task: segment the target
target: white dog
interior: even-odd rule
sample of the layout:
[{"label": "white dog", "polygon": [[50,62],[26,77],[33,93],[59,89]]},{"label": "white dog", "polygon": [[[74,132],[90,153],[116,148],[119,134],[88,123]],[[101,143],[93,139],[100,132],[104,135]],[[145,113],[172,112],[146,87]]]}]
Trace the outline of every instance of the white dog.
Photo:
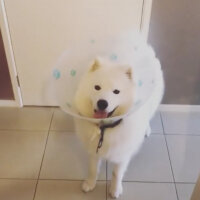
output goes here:
[{"label": "white dog", "polygon": [[[84,182],[82,186],[83,191],[87,192],[93,190],[95,186],[101,159],[105,159],[115,164],[113,171],[110,189],[110,195],[114,198],[118,198],[122,191],[122,179],[131,158],[139,149],[146,135],[150,135],[150,128],[149,124],[151,119],[160,103],[163,95],[164,86],[162,72],[159,61],[155,57],[152,48],[147,45],[144,48],[144,57],[150,57],[151,62],[147,62],[144,58],[145,65],[151,65],[156,73],[155,78],[156,86],[150,98],[135,112],[123,118],[106,125],[96,124],[86,120],[79,119],[75,119],[77,133],[90,155],[89,176]],[[119,64],[103,59],[96,59],[82,78],[75,96],[75,104],[79,113],[83,116],[94,118],[106,118],[123,115],[128,112],[133,105],[136,93],[135,89],[134,70],[134,66],[130,66]],[[139,59],[143,59],[142,52]]]}]

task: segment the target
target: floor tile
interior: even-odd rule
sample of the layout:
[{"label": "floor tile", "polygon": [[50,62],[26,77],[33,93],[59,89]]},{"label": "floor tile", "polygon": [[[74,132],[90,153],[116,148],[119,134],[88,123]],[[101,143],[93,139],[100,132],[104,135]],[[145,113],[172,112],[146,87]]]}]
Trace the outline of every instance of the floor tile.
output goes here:
[{"label": "floor tile", "polygon": [[166,136],[169,149],[170,156],[174,173],[176,183],[177,182],[196,182],[198,175],[200,172],[200,138],[199,136],[179,135],[168,135]]},{"label": "floor tile", "polygon": [[186,112],[174,112],[170,111],[168,112],[164,111],[166,112],[161,112],[163,123],[165,133],[170,134],[199,134],[200,136],[200,112],[190,112],[192,113]]},{"label": "floor tile", "polygon": [[[88,156],[85,150],[80,143],[78,139],[74,134],[71,134],[63,132],[51,132],[48,141],[46,151],[44,158],[44,160],[41,172],[41,178],[46,179],[71,179],[82,180],[86,178],[88,171]],[[106,180],[106,164],[107,163],[103,162],[99,178],[101,180]]]},{"label": "floor tile", "polygon": [[[175,187],[173,183],[172,184],[162,183],[142,183],[128,182],[124,182],[123,185],[123,194],[117,199],[120,200],[177,200],[175,189]],[[109,195],[108,199],[110,200],[112,199]]]},{"label": "floor tile", "polygon": [[[163,135],[151,135],[150,137],[145,139],[144,143],[139,152],[131,161],[127,171],[125,174],[124,180],[131,181],[146,181],[167,182],[172,182],[173,180],[170,164],[166,146],[166,143]],[[109,180],[111,177],[111,171],[112,165],[110,163],[108,166],[108,174]]]},{"label": "floor tile", "polygon": [[44,150],[47,133],[43,132],[38,132],[30,131],[32,132],[24,131],[0,131],[0,163],[1,161],[0,168],[0,178],[37,178],[39,171]]},{"label": "floor tile", "polygon": [[150,123],[152,134],[156,133],[157,134],[163,134],[163,130],[162,123],[161,119],[160,112],[157,112],[154,116]]},{"label": "floor tile", "polygon": [[0,182],[0,199],[3,200],[31,200],[33,199],[36,183],[36,181],[32,180],[9,180],[1,179]]},{"label": "floor tile", "polygon": [[41,180],[43,181],[39,181],[39,182],[36,194],[35,200],[84,200],[106,200],[106,183],[104,182],[98,182],[96,187],[92,192],[86,193],[82,192],[81,189],[81,183],[83,182],[77,181],[62,181],[50,180],[52,181],[46,180]]},{"label": "floor tile", "polygon": [[51,130],[58,131],[65,131],[74,132],[75,128],[74,127],[74,123],[73,118],[69,115],[65,113],[59,109],[55,109],[55,110],[51,126]]},{"label": "floor tile", "polygon": [[48,130],[50,125],[51,118],[53,113],[53,108],[46,108],[34,107],[14,108],[9,108],[1,107],[0,110],[0,130],[40,130],[38,131]]},{"label": "floor tile", "polygon": [[193,190],[195,185],[193,184],[176,184],[178,194],[179,200],[190,200]]}]

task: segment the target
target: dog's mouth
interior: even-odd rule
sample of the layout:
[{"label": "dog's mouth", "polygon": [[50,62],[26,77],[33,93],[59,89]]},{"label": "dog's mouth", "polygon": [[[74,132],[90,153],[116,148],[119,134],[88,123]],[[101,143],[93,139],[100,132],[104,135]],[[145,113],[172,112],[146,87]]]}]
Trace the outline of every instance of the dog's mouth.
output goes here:
[{"label": "dog's mouth", "polygon": [[105,110],[101,111],[103,110],[96,110],[95,108],[94,113],[93,117],[96,118],[100,119],[101,118],[107,118],[112,116],[114,112],[117,108],[118,107],[114,108],[111,112],[106,112]]}]

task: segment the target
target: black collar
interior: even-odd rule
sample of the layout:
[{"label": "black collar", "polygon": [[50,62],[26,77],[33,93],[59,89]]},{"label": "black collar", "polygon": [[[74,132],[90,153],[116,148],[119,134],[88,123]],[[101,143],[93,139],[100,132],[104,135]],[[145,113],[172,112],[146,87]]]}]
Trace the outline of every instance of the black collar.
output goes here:
[{"label": "black collar", "polygon": [[109,128],[113,128],[120,124],[122,120],[123,119],[120,119],[112,123],[108,124],[103,124],[99,125],[100,130],[101,132],[100,131],[100,136],[96,151],[97,154],[98,152],[98,150],[102,147],[104,136],[105,129]]}]

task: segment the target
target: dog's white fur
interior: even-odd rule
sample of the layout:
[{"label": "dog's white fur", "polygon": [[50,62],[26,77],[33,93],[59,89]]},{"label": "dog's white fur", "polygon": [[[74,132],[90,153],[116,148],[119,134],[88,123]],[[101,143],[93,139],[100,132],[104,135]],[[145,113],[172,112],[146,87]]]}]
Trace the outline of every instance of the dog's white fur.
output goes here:
[{"label": "dog's white fur", "polygon": [[[88,120],[75,119],[76,125],[76,130],[77,134],[83,143],[89,153],[90,157],[89,176],[84,182],[82,186],[83,191],[87,192],[93,190],[95,186],[101,159],[105,159],[114,163],[114,167],[113,172],[110,190],[110,194],[113,198],[117,198],[122,192],[122,179],[132,156],[136,154],[140,147],[146,135],[149,135],[151,131],[149,123],[162,99],[164,87],[162,71],[159,62],[155,57],[151,55],[153,61],[144,64],[149,65],[155,69],[156,75],[155,79],[156,87],[151,96],[142,107],[132,114],[126,116],[120,124],[113,128],[106,129],[104,136],[103,145],[96,154],[96,150],[99,139],[100,130],[97,124],[87,121]],[[134,66],[125,66],[114,64],[104,60],[96,60],[83,77],[76,93],[75,102],[77,109],[82,116],[93,117],[94,111],[96,108],[96,104],[99,99],[106,99],[109,104],[107,110],[108,112],[112,111],[116,106],[117,108],[113,115],[116,116],[126,113],[130,108],[134,100],[135,91],[134,82],[134,70],[133,72]],[[144,54],[152,54],[152,49],[146,44]],[[95,85],[101,85],[101,90],[97,92],[94,88]],[[115,89],[121,90],[119,94],[114,94],[113,91]],[[143,59],[142,55],[139,59]]]}]

